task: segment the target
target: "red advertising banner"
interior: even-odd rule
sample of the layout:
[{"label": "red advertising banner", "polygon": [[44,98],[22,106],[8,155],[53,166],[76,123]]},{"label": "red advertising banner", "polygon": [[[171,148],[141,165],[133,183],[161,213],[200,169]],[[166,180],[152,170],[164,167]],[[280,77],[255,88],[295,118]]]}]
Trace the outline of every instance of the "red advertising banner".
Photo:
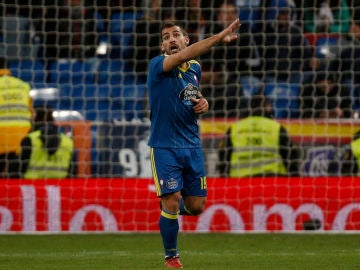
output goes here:
[{"label": "red advertising banner", "polygon": [[[180,230],[186,232],[230,232],[235,233],[280,231],[285,232],[302,231],[305,224],[315,224],[310,229],[329,231],[337,231],[360,230],[360,179],[331,177],[313,178],[268,178],[234,179],[216,178],[208,179],[209,194],[206,209],[199,217],[180,217]],[[79,179],[57,180],[0,180],[0,232],[99,232],[158,232],[159,206],[152,179],[141,179],[125,178],[123,179]]]}]

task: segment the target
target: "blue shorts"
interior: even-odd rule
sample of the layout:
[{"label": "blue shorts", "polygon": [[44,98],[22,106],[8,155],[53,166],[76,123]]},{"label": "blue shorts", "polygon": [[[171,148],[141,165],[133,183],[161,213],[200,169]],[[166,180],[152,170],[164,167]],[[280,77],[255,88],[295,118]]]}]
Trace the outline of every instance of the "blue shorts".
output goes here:
[{"label": "blue shorts", "polygon": [[180,191],[182,195],[194,196],[198,196],[202,197],[207,196],[207,189],[205,167],[204,156],[201,148],[184,148],[186,149],[178,148],[174,149],[166,148],[150,148],[150,152],[152,171],[156,189],[157,196],[160,197],[163,195]]}]

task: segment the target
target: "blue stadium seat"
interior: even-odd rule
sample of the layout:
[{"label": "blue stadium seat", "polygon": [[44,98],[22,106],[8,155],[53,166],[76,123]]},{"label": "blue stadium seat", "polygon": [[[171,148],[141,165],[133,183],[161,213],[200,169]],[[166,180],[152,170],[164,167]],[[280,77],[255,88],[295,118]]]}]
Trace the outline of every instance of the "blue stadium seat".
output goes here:
[{"label": "blue stadium seat", "polygon": [[135,80],[134,74],[131,72],[131,68],[128,63],[124,61],[115,59],[101,59],[98,66],[97,71],[97,81],[99,84],[110,85],[133,84]]},{"label": "blue stadium seat", "polygon": [[92,121],[111,121],[112,119],[112,115],[111,106],[112,102],[110,98],[87,98],[85,102],[84,101],[83,111],[85,118],[86,119]]},{"label": "blue stadium seat", "polygon": [[63,84],[72,84],[72,85],[88,83],[95,83],[95,74],[92,63],[86,61],[67,59],[60,59],[50,64],[49,68],[50,82],[54,83]]},{"label": "blue stadium seat", "polygon": [[244,94],[246,97],[250,97],[259,92],[263,84],[261,80],[254,76],[241,76],[240,81]]},{"label": "blue stadium seat", "polygon": [[131,40],[134,33],[135,25],[135,21],[141,17],[142,13],[138,12],[126,11],[124,12],[117,12],[112,15],[110,21],[110,40],[112,45],[111,56],[113,58],[128,58],[131,54]]},{"label": "blue stadium seat", "polygon": [[298,117],[299,113],[299,99],[298,99],[300,88],[300,84],[286,83],[267,83],[265,86],[265,94],[270,100],[272,104],[274,118],[279,118],[277,119],[286,118],[294,118]]},{"label": "blue stadium seat", "polygon": [[243,24],[247,24],[249,27],[249,29],[255,29],[257,23],[261,18],[261,5],[260,7],[261,1],[259,0],[240,0],[242,1],[237,1],[237,7],[239,11],[239,18],[241,23]]},{"label": "blue stadium seat", "polygon": [[111,85],[86,84],[72,85],[66,84],[68,85],[60,85],[60,90],[59,97],[60,95],[59,104],[59,109],[64,110],[74,110],[79,111],[83,115],[86,120],[95,121],[112,121],[112,112]]},{"label": "blue stadium seat", "polygon": [[128,84],[130,85],[125,85],[118,87],[112,87],[112,111],[115,118],[124,119],[130,121],[133,119],[143,119],[145,116],[144,108],[145,110],[146,89],[146,85],[142,84]]},{"label": "blue stadium seat", "polygon": [[120,60],[102,59],[99,64],[97,72],[97,80],[99,84],[118,84],[122,83],[123,77],[123,73],[124,65],[123,61]]},{"label": "blue stadium seat", "polygon": [[333,47],[337,44],[340,37],[339,35],[328,35],[330,36],[325,35],[327,36],[320,36],[316,39],[315,46],[315,51],[316,57],[321,58],[331,58],[335,57],[334,49]]},{"label": "blue stadium seat", "polygon": [[46,83],[47,73],[42,62],[39,60],[11,60],[13,61],[9,61],[8,66],[12,73],[12,75],[25,81],[31,84],[42,83]]}]

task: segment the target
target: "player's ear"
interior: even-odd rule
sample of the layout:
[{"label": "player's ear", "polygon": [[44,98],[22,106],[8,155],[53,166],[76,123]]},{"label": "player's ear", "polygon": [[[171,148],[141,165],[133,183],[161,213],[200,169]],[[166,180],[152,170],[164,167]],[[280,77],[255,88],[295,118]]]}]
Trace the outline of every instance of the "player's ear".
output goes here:
[{"label": "player's ear", "polygon": [[185,38],[185,44],[188,45],[189,45],[190,41],[190,39],[188,35],[186,35]]},{"label": "player's ear", "polygon": [[161,44],[160,46],[161,52],[165,52],[165,49],[162,43]]}]

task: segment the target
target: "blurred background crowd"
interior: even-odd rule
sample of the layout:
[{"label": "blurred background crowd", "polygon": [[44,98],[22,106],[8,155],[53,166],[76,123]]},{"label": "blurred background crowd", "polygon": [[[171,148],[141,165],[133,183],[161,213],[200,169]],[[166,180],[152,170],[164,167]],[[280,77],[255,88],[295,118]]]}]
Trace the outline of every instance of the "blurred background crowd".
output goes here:
[{"label": "blurred background crowd", "polygon": [[[254,97],[266,97],[266,117],[283,120],[292,119],[340,119],[345,123],[359,117],[360,105],[360,1],[354,0],[181,0],[139,0],[135,1],[119,0],[53,0],[4,0],[0,5],[0,57],[13,76],[29,83],[34,107],[46,104],[56,111],[71,111],[79,114],[57,114],[57,119],[83,119],[96,123],[148,123],[146,78],[149,59],[161,53],[159,31],[163,22],[167,20],[179,21],[190,36],[190,43],[195,42],[218,32],[236,18],[240,18],[239,39],[230,44],[217,46],[198,59],[203,69],[201,83],[203,95],[209,100],[210,111],[202,116],[203,120],[214,119],[243,119],[254,117]],[[99,130],[91,130],[93,164],[102,164],[98,160],[102,154],[104,164],[108,164],[110,153],[97,153],[111,145],[107,138],[99,143]],[[296,175],[298,166],[296,162],[288,164],[289,160],[300,160],[301,156],[290,151],[281,151],[281,156],[290,174]],[[115,137],[121,132],[122,140],[132,139],[123,131],[113,131],[103,125],[102,132],[110,134],[109,140],[123,148],[129,141],[118,143]],[[220,166],[230,164],[230,145],[236,143],[226,139],[220,152]],[[285,129],[280,127],[280,140],[286,150],[292,147]],[[105,166],[102,170],[104,174],[121,175],[125,173]],[[132,131],[143,145],[147,135],[140,135],[138,129]],[[130,170],[129,162],[125,161],[123,167],[137,174],[137,168]],[[354,151],[346,160],[356,160],[357,155]],[[228,168],[222,167],[218,170],[228,176]],[[357,174],[357,166],[354,167],[346,171]],[[114,163],[122,163],[114,153]],[[211,142],[211,150],[219,146]]]},{"label": "blurred background crowd", "polygon": [[[176,20],[182,22],[193,42],[215,33],[238,16],[241,21],[240,39],[233,44],[218,47],[200,59],[204,72],[202,80],[204,93],[211,102],[211,111],[206,117],[239,117],[247,115],[248,98],[260,90],[271,98],[274,108],[273,115],[277,118],[351,118],[358,115],[360,104],[359,94],[360,48],[360,1],[350,0],[297,1],[293,0],[235,0],[231,1],[199,0],[164,1],[158,0],[119,1],[61,0],[52,1],[36,0],[4,0],[0,7],[1,21],[0,56],[6,56],[13,73],[32,84],[33,89],[56,85],[63,99],[54,106],[61,109],[71,108],[80,110],[86,119],[105,121],[120,118],[128,119],[144,117],[146,111],[145,84],[148,60],[160,53],[158,31],[163,20]],[[96,101],[90,99],[96,95],[100,98]],[[87,103],[77,99],[88,99]],[[116,98],[110,102],[107,97]]]}]

